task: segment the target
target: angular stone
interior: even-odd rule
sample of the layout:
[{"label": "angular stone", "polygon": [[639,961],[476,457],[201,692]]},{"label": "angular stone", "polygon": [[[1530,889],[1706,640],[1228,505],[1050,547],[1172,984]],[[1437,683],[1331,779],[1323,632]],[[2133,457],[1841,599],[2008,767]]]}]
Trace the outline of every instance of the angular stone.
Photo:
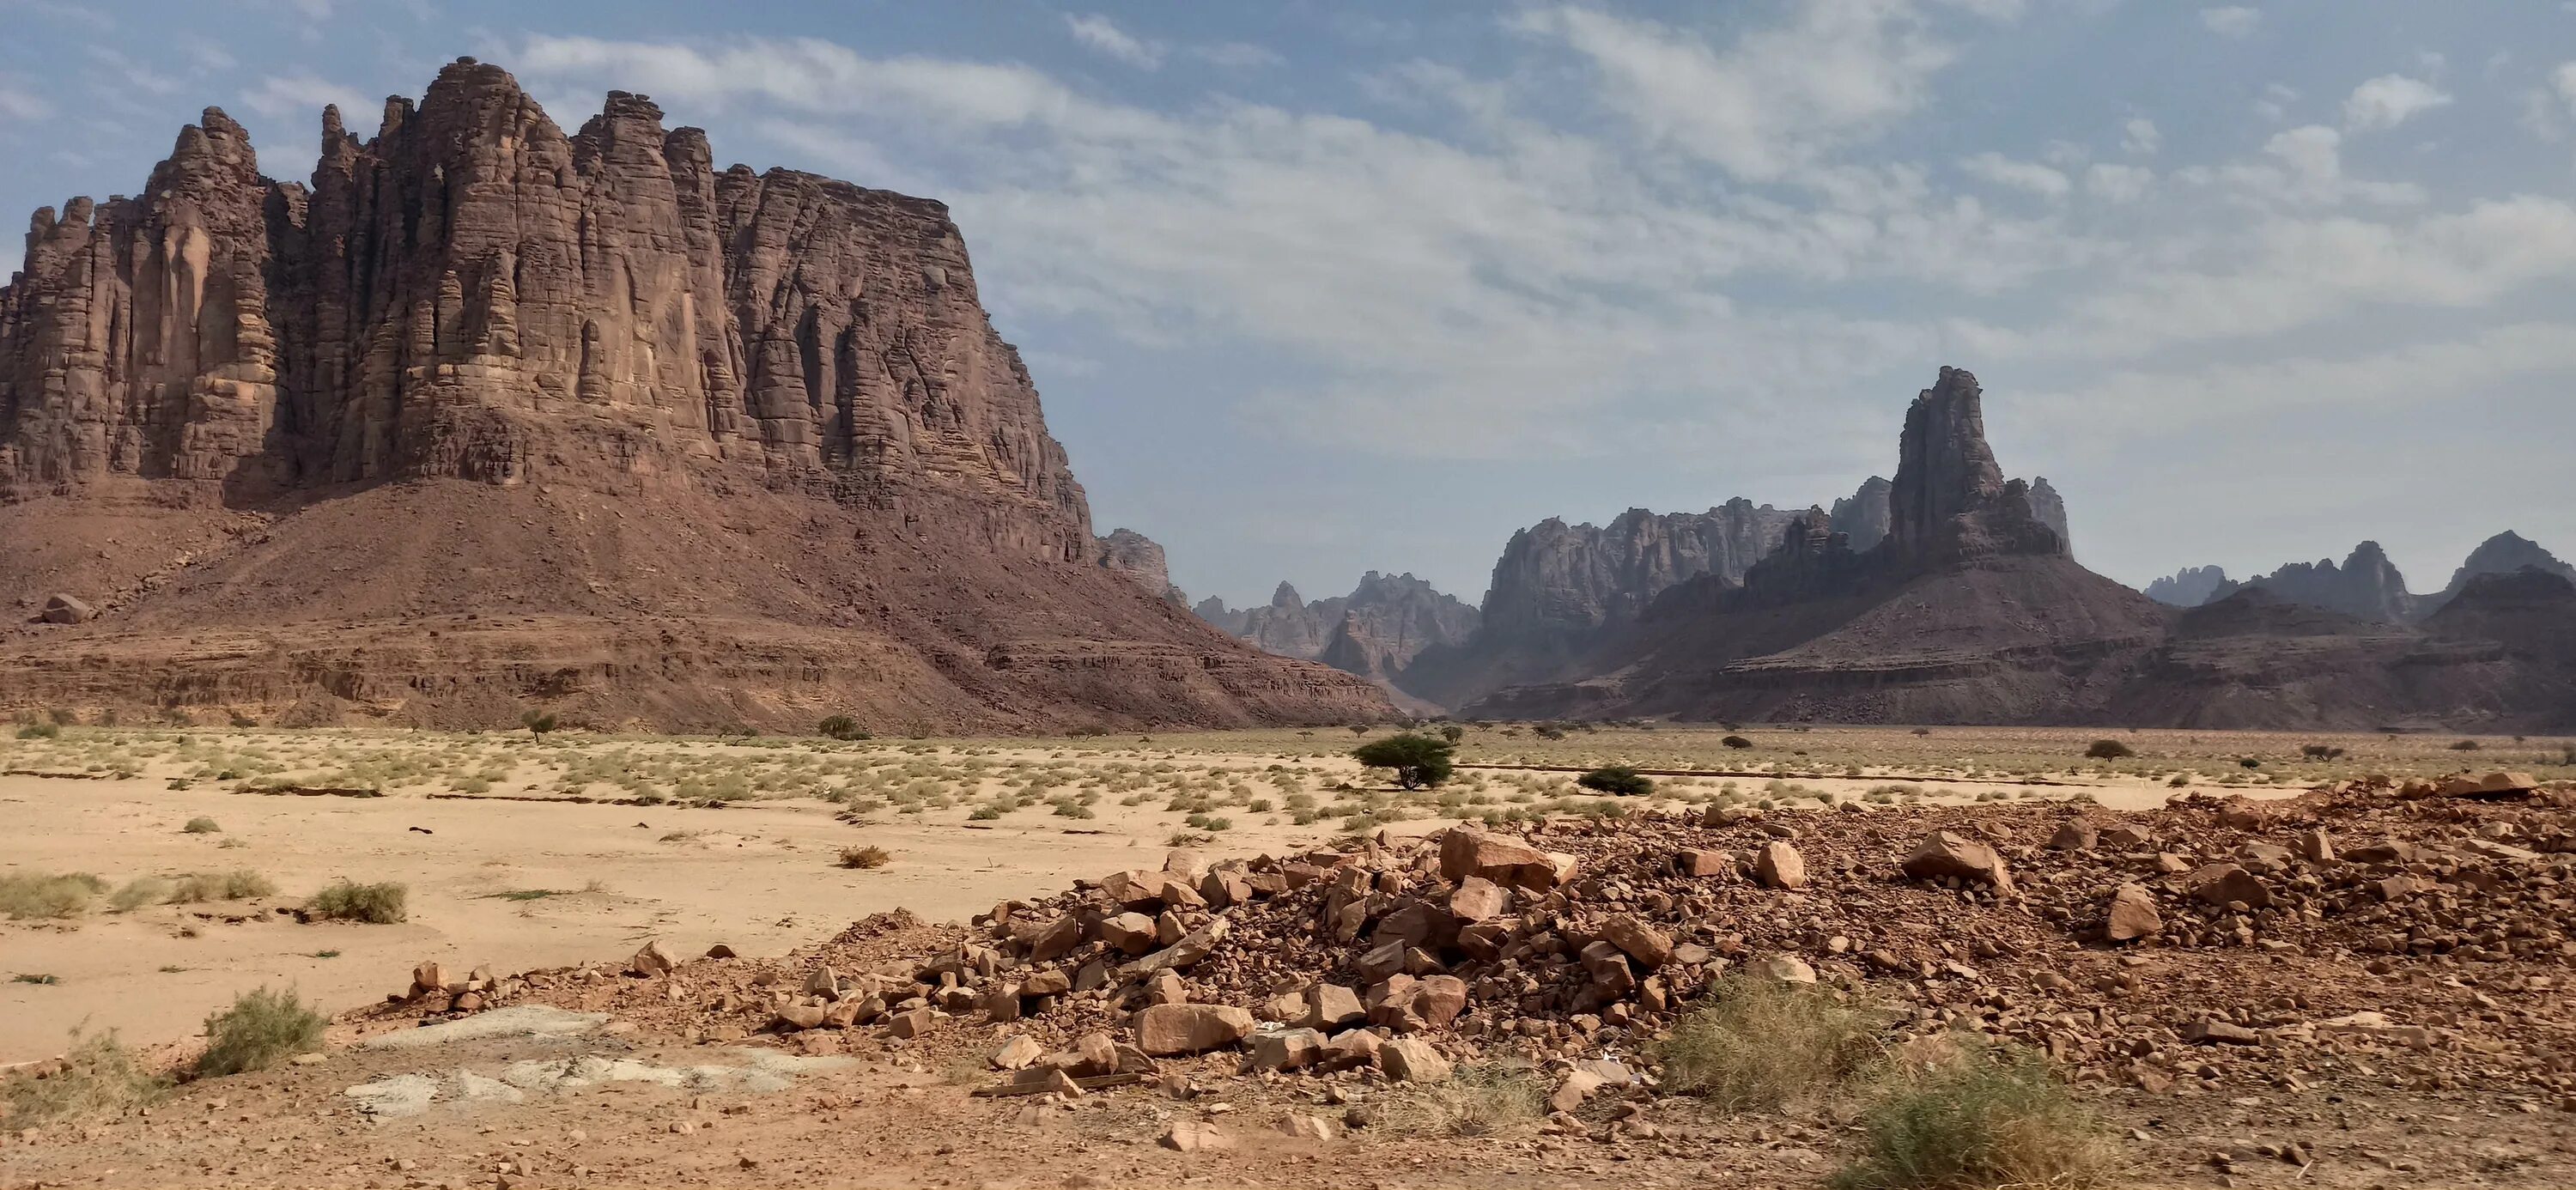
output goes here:
[{"label": "angular stone", "polygon": [[1252,1033],[1257,1023],[1250,1011],[1234,1006],[1195,1004],[1153,1005],[1139,1011],[1132,1020],[1139,1048],[1152,1057],[1201,1053],[1233,1045]]},{"label": "angular stone", "polygon": [[1756,854],[1755,873],[1758,880],[1767,887],[1793,891],[1805,889],[1808,883],[1807,869],[1803,857],[1795,847],[1786,841],[1776,840],[1763,845]]},{"label": "angular stone", "polygon": [[1306,991],[1307,1012],[1296,1022],[1302,1026],[1330,1032],[1362,1021],[1366,1016],[1366,1009],[1355,990],[1341,985],[1320,984]]},{"label": "angular stone", "polygon": [[1187,1154],[1225,1151],[1234,1147],[1234,1142],[1212,1122],[1185,1119],[1173,1122],[1163,1134],[1159,1142],[1162,1147]]},{"label": "angular stone", "polygon": [[1044,1053],[1044,1047],[1032,1038],[1024,1035],[1016,1035],[1004,1041],[990,1056],[988,1061],[995,1069],[1013,1071],[1027,1068]]},{"label": "angular stone", "polygon": [[1448,912],[1459,923],[1476,923],[1501,916],[1509,908],[1509,892],[1501,886],[1480,876],[1468,876],[1451,894],[1447,903]]},{"label": "angular stone", "polygon": [[1904,874],[1917,879],[1953,878],[1968,882],[1986,884],[2003,893],[2013,893],[2014,886],[2004,861],[1989,845],[1969,840],[1951,831],[1943,830],[1935,832],[1921,841],[1903,864]]},{"label": "angular stone", "polygon": [[888,1020],[888,1031],[896,1038],[908,1039],[917,1038],[929,1032],[937,1020],[935,1011],[925,1007],[893,1014]]},{"label": "angular stone", "polygon": [[2064,821],[2052,836],[2048,845],[2051,849],[2061,851],[2082,851],[2095,849],[2101,842],[2101,831],[2091,822],[2080,817]]},{"label": "angular stone", "polygon": [[2212,905],[2223,906],[2238,901],[2254,909],[2269,908],[2274,902],[2274,895],[2268,885],[2239,865],[2232,863],[2212,863],[2195,870],[2184,878],[2184,890],[2194,898]]},{"label": "angular stone", "polygon": [[628,970],[633,974],[647,977],[667,974],[679,965],[679,960],[663,940],[655,939],[645,944],[631,959]]},{"label": "angular stone", "polygon": [[1155,949],[1158,943],[1155,920],[1140,913],[1126,912],[1103,920],[1100,924],[1101,939],[1113,948],[1129,955],[1143,955]]},{"label": "angular stone", "polygon": [[1604,921],[1601,935],[1649,971],[1658,970],[1670,962],[1674,945],[1668,936],[1634,915],[1620,913]]},{"label": "angular stone", "polygon": [[2133,941],[2162,933],[2162,919],[2151,892],[2142,885],[2132,882],[2122,884],[2115,889],[2107,908],[2106,936],[2113,942]]},{"label": "angular stone", "polygon": [[1405,1037],[1384,1043],[1377,1053],[1377,1062],[1388,1078],[1396,1082],[1435,1083],[1448,1081],[1453,1071],[1452,1065],[1426,1040],[1416,1037]]},{"label": "angular stone", "polygon": [[1300,1028],[1256,1035],[1252,1041],[1245,1068],[1256,1071],[1269,1070],[1284,1071],[1300,1069],[1320,1061],[1324,1053],[1326,1037],[1316,1029]]},{"label": "angular stone", "polygon": [[40,616],[46,623],[61,624],[78,624],[87,622],[96,616],[96,611],[91,605],[75,596],[57,593],[48,597]]},{"label": "angular stone", "polygon": [[1457,882],[1473,875],[1503,886],[1538,892],[1552,889],[1572,875],[1571,858],[1539,849],[1522,842],[1461,825],[1443,833],[1439,850],[1442,877]]}]

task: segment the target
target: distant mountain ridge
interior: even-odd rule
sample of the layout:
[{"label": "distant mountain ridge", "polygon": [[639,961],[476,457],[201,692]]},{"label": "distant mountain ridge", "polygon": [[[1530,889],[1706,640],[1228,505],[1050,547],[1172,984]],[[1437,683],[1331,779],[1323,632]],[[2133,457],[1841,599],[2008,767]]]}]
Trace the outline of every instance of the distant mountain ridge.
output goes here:
[{"label": "distant mountain ridge", "polygon": [[2473,550],[2441,592],[2428,595],[2411,594],[2404,577],[2377,542],[2364,541],[2339,565],[2331,560],[2286,565],[2271,573],[2240,582],[2230,581],[2219,567],[2190,568],[2149,584],[2145,593],[2161,602],[2186,609],[2216,602],[2248,588],[2258,587],[2288,600],[2380,623],[2414,623],[2426,620],[2456,599],[2479,576],[2510,575],[2528,567],[2576,582],[2576,568],[2520,534],[2508,530],[2486,540]]}]

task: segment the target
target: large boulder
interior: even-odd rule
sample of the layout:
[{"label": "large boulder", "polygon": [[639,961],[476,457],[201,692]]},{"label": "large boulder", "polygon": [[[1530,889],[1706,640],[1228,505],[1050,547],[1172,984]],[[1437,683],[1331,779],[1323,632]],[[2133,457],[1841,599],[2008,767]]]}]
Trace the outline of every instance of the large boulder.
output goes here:
[{"label": "large boulder", "polygon": [[1536,892],[1550,891],[1574,874],[1574,857],[1544,851],[1522,841],[1463,826],[1450,829],[1442,837],[1439,853],[1442,876],[1454,882],[1475,876],[1500,885]]},{"label": "large boulder", "polygon": [[1133,1019],[1138,1046],[1146,1054],[1154,1057],[1198,1054],[1234,1045],[1252,1033],[1257,1023],[1251,1011],[1232,1005],[1182,1004],[1152,1005],[1138,1012]]},{"label": "large boulder", "polygon": [[1935,832],[1921,841],[1905,861],[1902,869],[1907,876],[1919,879],[1955,878],[1965,882],[1986,884],[2003,893],[2013,893],[2014,886],[2004,861],[1990,845],[1970,840],[1954,832],[1944,830]]},{"label": "large boulder", "polygon": [[45,622],[57,624],[79,624],[93,619],[97,613],[91,605],[75,596],[57,593],[49,597],[42,611],[42,618]]},{"label": "large boulder", "polygon": [[2113,893],[2107,908],[2106,936],[2113,942],[2128,942],[2159,934],[2163,927],[2161,916],[2150,891],[2142,885],[2130,882],[2121,884]]}]

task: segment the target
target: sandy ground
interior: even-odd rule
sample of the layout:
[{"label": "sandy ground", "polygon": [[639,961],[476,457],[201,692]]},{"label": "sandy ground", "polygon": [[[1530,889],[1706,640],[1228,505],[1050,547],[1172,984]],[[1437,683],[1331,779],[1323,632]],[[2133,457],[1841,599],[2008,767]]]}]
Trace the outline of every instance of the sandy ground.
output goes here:
[{"label": "sandy ground", "polygon": [[[505,972],[626,954],[657,936],[692,954],[720,940],[747,954],[785,952],[870,913],[904,906],[933,919],[964,919],[1005,899],[1035,895],[1133,864],[1160,866],[1169,816],[1112,806],[1076,826],[1039,815],[991,826],[932,820],[857,827],[834,820],[831,805],[803,800],[746,803],[720,810],[460,799],[296,797],[167,790],[159,780],[96,781],[0,777],[0,871],[92,871],[115,880],[137,873],[253,869],[278,883],[281,895],[260,902],[165,906],[56,923],[0,923],[0,974],[49,973],[59,984],[0,983],[0,1064],[61,1053],[73,1027],[116,1028],[130,1041],[159,1041],[194,1033],[206,1014],[252,986],[287,986],[336,1011],[402,988],[414,963],[431,958],[461,970],[486,962]],[[273,911],[339,879],[404,882],[410,889],[410,920],[399,925],[305,924]],[[1330,834],[1329,828],[1233,830],[1212,853],[1273,849]],[[894,850],[897,859],[882,870],[849,870],[834,863],[839,848],[864,842]],[[181,825],[197,814],[218,819],[223,835],[183,835]],[[556,890],[542,899],[516,901],[496,895],[513,890]],[[675,831],[704,832],[684,842],[660,841]]]},{"label": "sandy ground", "polygon": [[[86,734],[79,756],[144,755],[132,777],[99,779],[63,762],[75,750],[37,741],[0,746],[0,770],[46,761],[48,776],[0,775],[0,873],[92,872],[114,883],[142,875],[250,869],[279,889],[266,900],[90,913],[64,922],[0,921],[0,977],[53,976],[55,983],[0,982],[0,1064],[60,1054],[75,1028],[114,1029],[137,1044],[182,1040],[237,993],[262,985],[289,987],[335,1011],[402,989],[417,961],[512,971],[624,956],[656,936],[691,954],[719,940],[750,956],[786,952],[870,913],[904,907],[933,920],[962,920],[1008,898],[1037,896],[1127,866],[1156,866],[1183,816],[1166,808],[1161,787],[1141,806],[1099,796],[1090,819],[1054,817],[1043,804],[977,823],[967,810],[1036,769],[1164,765],[1181,774],[1221,771],[1258,785],[1275,765],[1304,769],[1311,789],[1371,783],[1346,756],[1347,733],[1267,731],[1086,742],[1021,741],[873,744],[876,754],[991,766],[953,805],[910,814],[885,807],[857,824],[835,819],[842,807],[806,797],[740,801],[719,809],[546,800],[559,759],[614,751],[647,758],[682,755],[758,766],[821,744],[617,739],[517,751],[502,738],[398,733],[190,732],[198,746],[284,753],[455,752],[458,773],[502,764],[516,773],[481,799],[442,796],[444,776],[373,799],[240,793],[240,781],[180,781],[199,761],[150,757],[145,735]],[[2179,792],[2162,773],[2232,771],[2235,753],[2296,754],[2292,739],[2200,733],[2139,737],[2142,754],[2171,757],[2130,771],[2071,771],[2085,733],[1949,730],[1931,738],[1892,728],[1762,734],[1753,753],[1719,748],[1717,730],[1580,733],[1560,742],[1478,727],[1461,753],[1465,761],[1575,769],[1616,755],[1707,771],[1776,763],[1806,789],[1853,800],[1895,781],[1934,799],[2089,796],[2115,808],[2145,808]],[[407,884],[411,918],[401,925],[301,924],[279,910],[342,878]],[[1343,827],[1335,816],[1296,826],[1280,812],[1251,813],[1220,806],[1235,824],[1204,847],[1214,854],[1277,852],[1326,841]],[[887,868],[851,871],[834,862],[840,848],[864,843],[895,852]],[[1511,780],[1566,782],[1572,773],[1461,767],[1509,793]],[[1432,830],[1448,821],[1421,805],[1394,830]],[[182,824],[201,814],[222,824],[222,834],[182,834]],[[2420,742],[2390,760],[2448,761]],[[1769,774],[1744,776],[1742,797],[1762,797]],[[1666,784],[1713,797],[1716,778]],[[2239,790],[2260,797],[2300,787],[2287,781]],[[1868,776],[1839,775],[1866,760]]]}]

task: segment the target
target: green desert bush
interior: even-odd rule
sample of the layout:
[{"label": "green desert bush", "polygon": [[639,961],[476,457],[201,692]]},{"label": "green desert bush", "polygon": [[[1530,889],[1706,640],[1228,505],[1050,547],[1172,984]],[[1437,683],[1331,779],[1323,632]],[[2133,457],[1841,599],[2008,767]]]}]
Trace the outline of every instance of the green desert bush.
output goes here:
[{"label": "green desert bush", "polygon": [[293,992],[274,992],[264,987],[239,995],[229,1008],[209,1016],[205,1026],[210,1045],[194,1067],[199,1077],[216,1077],[264,1069],[291,1055],[320,1049],[327,1018],[303,1005]]},{"label": "green desert bush", "polygon": [[1655,787],[1654,781],[1638,773],[1635,769],[1625,766],[1604,766],[1582,774],[1576,781],[1581,787],[1616,796],[1646,796],[1652,794]]},{"label": "green desert bush", "polygon": [[117,888],[109,898],[110,909],[117,912],[126,912],[149,905],[165,903],[171,899],[172,882],[154,875],[136,878]]},{"label": "green desert bush", "polygon": [[1968,1043],[1954,1060],[1895,1074],[1861,1115],[1862,1152],[1831,1183],[1836,1190],[1992,1190],[2004,1187],[2063,1187],[2073,1190],[2103,1184],[2112,1173],[2113,1157],[2096,1118],[2074,1098],[2040,1055]]},{"label": "green desert bush", "polygon": [[1727,735],[1721,741],[1722,745],[1727,748],[1735,750],[1746,750],[1754,747],[1753,742],[1742,735]]},{"label": "green desert bush", "polygon": [[210,834],[221,833],[221,827],[210,817],[200,816],[189,819],[183,828],[183,833],[192,834]]},{"label": "green desert bush", "polygon": [[1437,736],[1405,733],[1373,741],[1354,749],[1351,755],[1365,767],[1391,769],[1400,788],[1407,791],[1438,786],[1452,776],[1454,744]]},{"label": "green desert bush", "polygon": [[2135,754],[2134,749],[2121,741],[2110,739],[2099,739],[2091,743],[2085,754],[2087,758],[2098,760],[2116,760],[2132,758]]},{"label": "green desert bush", "polygon": [[51,1124],[111,1118],[151,1102],[164,1088],[160,1080],[148,1075],[112,1031],[79,1038],[66,1057],[67,1067],[39,1078],[23,1074],[0,1082],[0,1117],[5,1117],[10,1128],[33,1128]]},{"label": "green desert bush", "polygon": [[13,919],[59,920],[78,916],[88,910],[92,901],[108,889],[108,883],[91,873],[50,874],[0,874],[0,914]]},{"label": "green desert bush", "polygon": [[1712,993],[1710,1005],[1683,1018],[1654,1052],[1664,1069],[1663,1086],[1669,1091],[1697,1096],[1726,1111],[1774,1111],[1818,1097],[1860,1074],[1877,1057],[1879,1024],[1874,1014],[1814,987],[1749,976],[1733,976],[1722,980]]},{"label": "green desert bush", "polygon": [[52,723],[33,723],[20,726],[15,737],[21,740],[52,739],[59,737],[59,727]]},{"label": "green desert bush", "polygon": [[399,883],[390,882],[359,884],[344,879],[314,894],[305,904],[306,913],[311,917],[328,920],[345,920],[376,924],[397,924],[407,918],[407,887]]},{"label": "green desert bush", "polygon": [[870,739],[870,734],[861,728],[853,717],[846,715],[834,715],[821,720],[817,727],[818,734],[839,741],[858,741]]}]

